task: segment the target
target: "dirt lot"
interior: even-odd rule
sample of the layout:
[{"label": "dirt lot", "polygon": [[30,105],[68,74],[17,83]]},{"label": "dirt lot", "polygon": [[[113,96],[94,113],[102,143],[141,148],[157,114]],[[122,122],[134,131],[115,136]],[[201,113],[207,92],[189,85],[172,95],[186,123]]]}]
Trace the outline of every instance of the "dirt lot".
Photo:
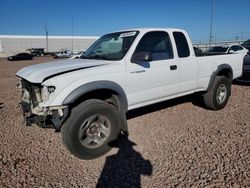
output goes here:
[{"label": "dirt lot", "polygon": [[4,59],[0,59],[0,174],[0,187],[111,187],[192,187],[250,187],[250,86],[238,85],[232,85],[232,95],[226,108],[220,111],[212,111],[204,109],[196,96],[189,96],[129,112],[128,116],[129,132],[130,130],[129,140],[123,139],[118,148],[113,148],[109,153],[102,157],[91,161],[81,161],[71,155],[62,145],[60,133],[55,133],[54,129],[42,129],[36,126],[25,127],[22,123],[22,114],[19,106],[20,92],[15,87],[17,80],[15,76],[16,71],[25,66],[48,61],[48,58],[43,57],[30,61],[9,62]]}]

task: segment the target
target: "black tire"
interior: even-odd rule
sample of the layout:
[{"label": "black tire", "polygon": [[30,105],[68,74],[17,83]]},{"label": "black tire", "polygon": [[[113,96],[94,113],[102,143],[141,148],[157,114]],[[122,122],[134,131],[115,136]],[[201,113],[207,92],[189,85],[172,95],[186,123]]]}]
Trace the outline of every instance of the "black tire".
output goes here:
[{"label": "black tire", "polygon": [[207,108],[214,110],[219,110],[225,107],[228,101],[229,97],[231,93],[231,83],[228,78],[227,78],[223,76],[216,76],[215,78],[212,86],[207,92],[204,96],[204,102]]},{"label": "black tire", "polygon": [[[61,132],[62,130],[62,139],[64,144],[69,151],[75,156],[80,159],[84,159],[88,160],[90,159],[94,159],[108,152],[112,148],[108,144],[112,141],[117,139],[121,131],[121,122],[119,113],[116,107],[103,101],[94,99],[91,99],[84,102],[73,108],[69,117],[65,122],[62,127]],[[100,145],[94,145],[91,142],[87,147],[85,141],[86,140],[94,137],[93,129],[95,129],[95,136],[97,136],[97,130],[101,127],[97,128],[95,127],[100,125],[97,122],[100,120],[93,120],[95,119],[90,120],[93,116],[101,117],[107,120],[106,124],[108,124],[110,129],[109,134],[103,141]],[[98,134],[98,138],[101,138],[101,130]],[[88,136],[88,134],[93,134],[92,136]],[[104,125],[106,123],[100,123],[100,124]],[[93,148],[91,147],[96,146]]]}]

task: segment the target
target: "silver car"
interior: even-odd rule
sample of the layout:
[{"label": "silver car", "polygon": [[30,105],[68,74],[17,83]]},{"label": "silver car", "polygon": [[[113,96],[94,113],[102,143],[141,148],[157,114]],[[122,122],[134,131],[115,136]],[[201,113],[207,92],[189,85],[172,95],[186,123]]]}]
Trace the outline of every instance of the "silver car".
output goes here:
[{"label": "silver car", "polygon": [[58,52],[53,55],[53,56],[55,59],[60,58],[68,58],[72,56],[72,51],[68,50],[65,50]]}]

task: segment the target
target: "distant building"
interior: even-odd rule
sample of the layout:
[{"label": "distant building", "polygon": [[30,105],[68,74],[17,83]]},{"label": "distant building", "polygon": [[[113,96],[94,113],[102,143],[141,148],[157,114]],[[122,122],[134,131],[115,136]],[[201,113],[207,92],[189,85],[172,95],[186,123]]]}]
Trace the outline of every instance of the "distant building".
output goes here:
[{"label": "distant building", "polygon": [[47,50],[46,36],[37,36],[15,35],[0,35],[0,58],[2,55],[2,57],[14,54],[20,52],[24,52],[28,50],[26,49],[37,48],[44,48],[46,53],[47,52],[54,52],[62,50],[62,49],[67,50],[79,51],[86,50],[94,41],[98,39],[98,37],[94,36],[48,36],[48,48]]}]

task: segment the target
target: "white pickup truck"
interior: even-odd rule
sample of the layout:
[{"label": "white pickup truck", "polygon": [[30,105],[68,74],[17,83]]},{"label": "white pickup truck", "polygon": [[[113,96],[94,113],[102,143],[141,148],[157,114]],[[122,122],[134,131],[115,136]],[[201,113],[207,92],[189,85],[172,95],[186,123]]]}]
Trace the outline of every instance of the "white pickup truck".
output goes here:
[{"label": "white pickup truck", "polygon": [[109,143],[117,138],[121,132],[127,132],[126,111],[193,93],[198,92],[203,96],[205,105],[212,110],[222,109],[227,103],[231,92],[231,81],[242,74],[243,54],[232,54],[216,56],[208,56],[196,57],[190,40],[187,33],[183,30],[177,29],[170,29],[148,28],[146,29],[136,29],[116,32],[104,35],[89,48],[79,60],[65,60],[30,66],[22,69],[16,73],[20,80],[20,87],[22,91],[22,107],[27,125],[35,123],[43,127],[53,126],[57,131],[61,130],[63,142],[72,154],[81,159],[93,159],[107,152],[110,148]]}]

